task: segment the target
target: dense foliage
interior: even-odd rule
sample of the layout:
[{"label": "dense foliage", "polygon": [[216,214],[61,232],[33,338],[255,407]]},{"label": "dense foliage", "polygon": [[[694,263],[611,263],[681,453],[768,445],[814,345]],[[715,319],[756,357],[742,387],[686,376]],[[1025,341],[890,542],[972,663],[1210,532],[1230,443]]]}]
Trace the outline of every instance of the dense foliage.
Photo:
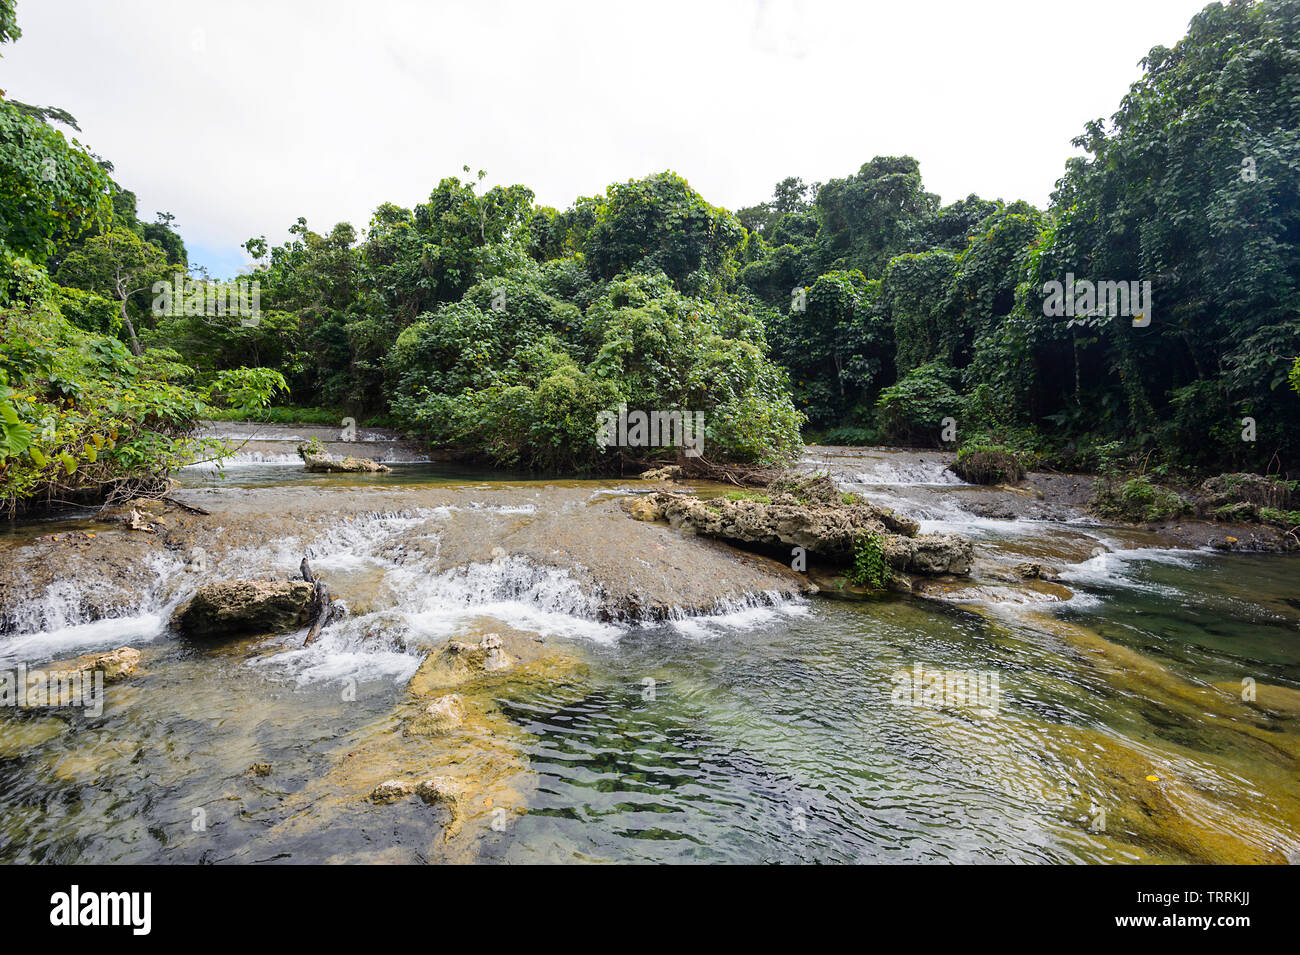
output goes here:
[{"label": "dense foliage", "polygon": [[[170,214],[142,223],[132,195],[111,181],[112,168],[54,127],[76,122],[60,110],[0,100],[0,303],[21,346],[81,350],[120,339],[131,350],[112,359],[152,381],[158,402],[184,383],[211,414],[383,419],[431,441],[512,467],[589,472],[681,453],[674,447],[603,448],[597,440],[597,416],[618,408],[703,413],[705,458],[763,464],[786,463],[799,454],[801,434],[838,441],[967,445],[970,467],[994,481],[1032,460],[1088,469],[1139,460],[1166,468],[1286,471],[1295,467],[1300,383],[1300,0],[1207,6],[1175,49],[1155,48],[1115,116],[1087,124],[1047,209],[972,196],[944,206],[928,191],[912,157],[877,157],[843,178],[810,184],[789,176],[769,201],[732,213],[710,204],[672,171],[613,185],[562,210],[538,205],[525,185],[482,187],[483,172],[445,178],[415,207],[381,204],[363,231],[345,222],[319,232],[299,218],[282,245],[249,240],[262,306],[257,322],[236,315],[150,309],[152,285],[180,272],[201,287]],[[1150,282],[1153,303],[1142,323],[1127,313],[1056,317],[1044,305],[1047,285],[1070,277],[1095,282]],[[52,387],[49,375],[93,376],[93,366],[10,368],[8,388],[25,398]],[[8,398],[1,412],[9,461],[33,417]],[[0,41],[19,35],[11,16],[0,19]],[[264,407],[276,390],[287,390],[285,409]],[[183,428],[193,408],[161,429]]]},{"label": "dense foliage", "polygon": [[[55,123],[77,130],[76,120],[58,107],[39,107],[0,98],[0,512],[10,513],[27,504],[93,500],[165,491],[168,472],[215,449],[192,437],[200,418],[218,406],[249,412],[265,405],[283,380],[278,371],[265,368],[235,368],[205,379],[177,352],[158,342],[146,349],[135,329],[152,330],[149,286],[187,267],[184,245],[166,213],[148,225],[136,218],[135,196],[111,180],[112,166],[57,129]],[[12,4],[0,5],[0,43],[19,37]]]}]

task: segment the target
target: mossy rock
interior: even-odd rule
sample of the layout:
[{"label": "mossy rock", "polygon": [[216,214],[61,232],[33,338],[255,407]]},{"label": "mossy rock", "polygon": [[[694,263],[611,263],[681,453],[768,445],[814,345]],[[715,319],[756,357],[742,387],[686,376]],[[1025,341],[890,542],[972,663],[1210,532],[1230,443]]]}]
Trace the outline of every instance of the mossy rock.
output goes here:
[{"label": "mossy rock", "polygon": [[1003,484],[1016,484],[1024,479],[1025,473],[1018,454],[1003,445],[970,445],[962,448],[951,468],[963,481],[980,485]]}]

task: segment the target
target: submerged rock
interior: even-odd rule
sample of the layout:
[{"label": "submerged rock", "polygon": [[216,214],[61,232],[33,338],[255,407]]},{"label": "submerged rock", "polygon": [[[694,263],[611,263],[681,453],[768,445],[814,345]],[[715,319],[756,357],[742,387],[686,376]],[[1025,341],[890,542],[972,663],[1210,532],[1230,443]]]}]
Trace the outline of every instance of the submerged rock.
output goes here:
[{"label": "submerged rock", "polygon": [[[507,668],[474,673],[461,667],[465,656],[477,657],[485,640],[460,643],[471,650],[449,653],[449,645],[429,655],[392,711],[381,714],[336,741],[328,770],[285,798],[283,819],[273,827],[273,840],[316,839],[322,826],[366,835],[381,818],[385,833],[401,832],[404,861],[475,861],[483,839],[502,829],[508,819],[524,813],[539,782],[526,755],[537,738],[501,710],[501,700],[549,697],[579,698],[591,684],[584,658],[535,640],[531,634],[506,628],[485,649],[508,651],[513,663]],[[447,735],[431,735],[409,731],[428,716],[432,703],[436,712],[459,711],[464,721]],[[450,661],[460,676],[443,667]]]},{"label": "submerged rock", "polygon": [[[107,653],[93,653],[31,669],[27,673],[27,681],[18,700],[19,707],[23,709],[72,706],[93,706],[102,684],[117,682],[134,675],[137,671],[141,656],[139,651],[129,647],[123,647]],[[6,684],[3,696],[9,696],[13,689],[12,685]]]},{"label": "submerged rock", "polygon": [[444,833],[444,839],[450,839],[458,833],[465,819],[464,795],[460,787],[453,778],[445,776],[435,776],[424,780],[415,787],[415,794],[426,804],[432,806],[442,806],[448,810],[450,817]]},{"label": "submerged rock", "polygon": [[422,665],[416,676],[423,678],[417,682],[431,686],[452,686],[471,681],[481,676],[510,668],[515,662],[513,657],[504,650],[501,638],[496,632],[484,635],[478,644],[458,641],[453,641],[431,656]]},{"label": "submerged rock", "polygon": [[36,750],[69,731],[69,723],[61,718],[51,716],[47,717],[5,721],[4,732],[0,734],[0,758],[7,759],[19,757],[31,751]]},{"label": "submerged rock", "polygon": [[1249,683],[1236,683],[1229,681],[1215,682],[1214,686],[1252,706],[1276,715],[1279,719],[1300,720],[1300,691],[1293,688],[1253,682],[1253,678]]},{"label": "submerged rock", "polygon": [[304,626],[314,618],[319,610],[316,586],[306,581],[257,581],[238,580],[205,584],[198,589],[192,598],[176,610],[171,619],[172,627],[185,634],[204,637],[258,633],[276,633]]},{"label": "submerged rock", "polygon": [[51,674],[69,674],[79,672],[103,671],[103,681],[111,683],[131,677],[137,672],[141,657],[140,651],[130,647],[122,647],[109,652],[87,654],[65,661],[52,663],[42,669]]},{"label": "submerged rock", "polygon": [[461,786],[450,776],[432,776],[417,783],[398,779],[388,779],[377,786],[369,793],[369,800],[376,805],[390,805],[413,795],[429,806],[441,806],[449,812],[449,818],[443,832],[443,839],[449,839],[458,834],[465,820],[465,799]]},{"label": "submerged rock", "polygon": [[369,797],[371,801],[377,804],[387,804],[395,802],[409,795],[413,788],[412,784],[391,778],[379,784],[371,791]]},{"label": "submerged rock", "polygon": [[445,735],[464,723],[465,713],[460,694],[452,693],[429,702],[423,710],[408,726],[407,731],[414,735],[425,735],[430,736]]}]

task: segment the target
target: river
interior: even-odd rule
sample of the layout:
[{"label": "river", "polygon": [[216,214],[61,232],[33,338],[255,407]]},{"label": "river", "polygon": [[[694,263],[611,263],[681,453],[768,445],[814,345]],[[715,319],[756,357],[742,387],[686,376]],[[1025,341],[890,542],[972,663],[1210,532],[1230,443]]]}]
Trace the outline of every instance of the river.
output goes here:
[{"label": "river", "polygon": [[[311,429],[263,428],[218,475],[205,465],[184,469],[176,496],[193,501],[315,494],[313,507],[377,488],[388,494],[457,493],[456,503],[345,520],[306,547],[282,537],[239,546],[222,564],[284,577],[309,548],[316,572],[346,599],[350,615],[307,648],[298,633],[200,647],[167,629],[168,614],[202,577],[182,571],[183,557],[157,557],[134,605],[94,620],[79,607],[84,578],[53,585],[0,642],[0,667],[33,666],[81,652],[130,645],[145,652],[143,676],[111,686],[103,715],[0,711],[0,862],[1072,862],[1300,862],[1300,557],[1186,549],[1143,530],[1103,526],[1070,509],[1031,500],[1000,517],[986,490],[960,484],[937,454],[810,448],[803,466],[829,469],[842,485],[921,520],[923,528],[973,536],[981,559],[971,580],[936,583],[928,595],[855,601],[763,594],[661,619],[608,619],[570,575],[508,553],[451,571],[410,550],[417,536],[427,548],[450,547],[457,523],[516,532],[562,487],[576,503],[638,492],[634,480],[546,482],[432,462],[380,432],[359,435],[391,474],[305,475],[291,449]],[[478,689],[461,690],[473,715],[454,737],[415,747],[399,728],[423,660],[446,639],[474,640],[491,631],[536,645],[538,655]],[[419,799],[379,806],[364,798],[374,778],[431,771],[471,779],[465,828],[451,833]],[[968,675],[986,693],[938,702],[899,689],[923,672]],[[6,547],[95,527],[83,512],[13,525],[3,531]],[[1025,559],[1051,564],[1056,581],[1020,581],[1004,570]],[[218,426],[227,437],[247,442],[248,428]]]}]

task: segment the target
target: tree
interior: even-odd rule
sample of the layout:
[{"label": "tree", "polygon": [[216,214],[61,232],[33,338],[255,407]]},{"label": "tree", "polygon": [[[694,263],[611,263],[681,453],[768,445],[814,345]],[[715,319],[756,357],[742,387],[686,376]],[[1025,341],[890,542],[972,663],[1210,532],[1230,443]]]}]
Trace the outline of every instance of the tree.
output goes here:
[{"label": "tree", "polygon": [[773,320],[770,335],[774,354],[791,373],[800,407],[814,427],[827,427],[838,424],[867,391],[879,388],[893,363],[893,333],[878,307],[879,281],[868,281],[859,270],[831,271],[817,278],[801,299],[792,303],[787,313]]},{"label": "tree", "polygon": [[735,254],[744,239],[744,230],[728,211],[709,205],[684,179],[671,171],[610,186],[595,226],[587,236],[585,251],[594,276],[609,279],[623,271],[663,272],[681,289],[700,289],[712,279],[729,280]]},{"label": "tree", "polygon": [[786,215],[810,212],[821,183],[805,184],[801,178],[791,176],[784,179],[774,187],[773,199],[755,206],[740,209],[735,216],[745,228],[766,238],[770,237],[773,227]]},{"label": "tree", "polygon": [[133,352],[138,356],[143,353],[128,306],[133,296],[148,291],[156,281],[169,281],[171,269],[162,250],[128,229],[114,228],[87,239],[82,249],[68,256],[59,270],[59,278],[74,286],[107,295],[118,300],[122,325],[127,331]]},{"label": "tree", "polygon": [[[1154,306],[1151,324],[1136,329],[1125,315],[1100,325],[1078,358],[1087,374],[1110,379],[1124,394],[1124,415],[1116,424],[1135,440],[1162,445],[1168,453],[1203,460],[1240,453],[1242,442],[1225,425],[1249,412],[1259,421],[1258,466],[1278,450],[1300,451],[1300,437],[1293,425],[1300,407],[1283,387],[1300,335],[1300,18],[1297,0],[1236,1],[1228,5],[1212,4],[1192,19],[1187,36],[1172,49],[1156,46],[1143,61],[1145,69],[1109,122],[1093,121],[1076,141],[1089,155],[1071,159],[1052,199],[1057,219],[1037,260],[1032,285],[1065,277],[1151,281]],[[1216,428],[1225,436],[1217,441],[1187,439],[1193,434],[1205,440]]]},{"label": "tree", "polygon": [[111,212],[110,181],[104,168],[74,140],[70,144],[61,132],[9,102],[0,99],[0,255],[22,255],[39,264],[45,262],[58,244],[106,222]]},{"label": "tree", "polygon": [[18,39],[21,35],[21,29],[17,26],[14,0],[0,0],[0,44]]},{"label": "tree", "polygon": [[922,220],[931,215],[938,207],[938,197],[923,191],[919,165],[911,156],[877,157],[862,166],[856,175],[828,181],[817,194],[816,205],[821,224],[819,238],[823,268],[858,268],[869,278],[878,278],[891,257],[908,249],[913,234]]}]

